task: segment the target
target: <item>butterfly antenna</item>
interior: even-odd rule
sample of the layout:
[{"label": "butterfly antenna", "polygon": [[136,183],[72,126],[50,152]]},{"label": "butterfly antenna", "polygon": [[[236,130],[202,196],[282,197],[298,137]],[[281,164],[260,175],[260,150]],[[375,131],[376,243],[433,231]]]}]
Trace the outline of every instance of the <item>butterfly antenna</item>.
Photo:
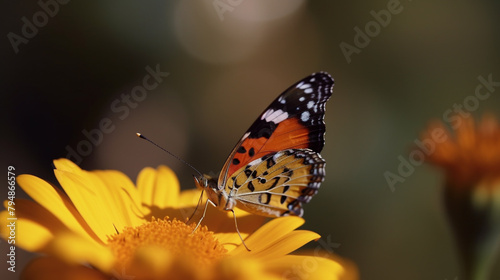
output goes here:
[{"label": "butterfly antenna", "polygon": [[140,138],[145,140],[149,142],[162,150],[186,165],[192,169],[201,177],[203,176],[201,172],[200,172],[190,164],[184,160],[177,156],[171,152],[160,146],[151,140],[144,136],[140,133],[136,133],[136,135]]}]

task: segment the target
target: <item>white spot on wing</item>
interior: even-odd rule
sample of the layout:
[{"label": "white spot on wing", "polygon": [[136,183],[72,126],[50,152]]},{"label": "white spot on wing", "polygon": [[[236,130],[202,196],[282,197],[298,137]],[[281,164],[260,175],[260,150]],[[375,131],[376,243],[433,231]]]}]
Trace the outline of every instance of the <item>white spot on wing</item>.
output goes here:
[{"label": "white spot on wing", "polygon": [[309,111],[303,111],[301,115],[301,121],[306,122],[309,120],[310,116],[310,115]]},{"label": "white spot on wing", "polygon": [[263,120],[267,118],[268,116],[274,112],[274,110],[270,109],[265,112],[264,113],[261,117],[261,120]]},{"label": "white spot on wing", "polygon": [[304,89],[309,88],[312,86],[310,84],[306,84],[300,85],[300,83],[297,87],[300,89]]},{"label": "white spot on wing", "polygon": [[285,104],[286,102],[286,101],[283,96],[280,96],[278,100],[281,104]]},{"label": "white spot on wing", "polygon": [[307,103],[307,108],[310,109],[314,106],[314,100],[313,102],[312,100]]},{"label": "white spot on wing", "polygon": [[274,119],[273,122],[277,124],[287,119],[288,117],[288,113],[284,112],[278,116],[276,116],[278,117]]},{"label": "white spot on wing", "polygon": [[281,110],[277,110],[275,111],[267,117],[266,116],[266,121],[272,121],[281,114],[284,112],[280,109]]},{"label": "white spot on wing", "polygon": [[299,98],[299,101],[302,102],[305,100],[305,96],[304,98],[303,96]]},{"label": "white spot on wing", "polygon": [[248,165],[250,165],[254,166],[259,164],[263,161],[261,160],[263,159],[259,158],[253,161]]},{"label": "white spot on wing", "polygon": [[303,91],[307,94],[314,92],[313,91],[313,89],[312,88],[308,88]]},{"label": "white spot on wing", "polygon": [[281,155],[281,153],[279,152],[274,155],[273,156],[273,160],[276,162],[278,162],[278,159]]},{"label": "white spot on wing", "polygon": [[275,111],[272,109],[270,109],[264,113],[261,118],[263,120],[277,124],[284,120],[288,118],[288,113],[287,113],[280,109]]}]

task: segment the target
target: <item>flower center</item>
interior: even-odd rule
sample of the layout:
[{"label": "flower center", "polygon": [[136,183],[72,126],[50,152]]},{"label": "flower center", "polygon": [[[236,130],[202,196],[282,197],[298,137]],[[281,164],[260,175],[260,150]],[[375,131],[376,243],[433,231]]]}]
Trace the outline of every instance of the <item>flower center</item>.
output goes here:
[{"label": "flower center", "polygon": [[204,267],[213,263],[219,260],[227,254],[227,250],[221,245],[212,232],[208,231],[206,226],[198,228],[194,233],[194,224],[190,225],[175,219],[169,221],[167,216],[164,220],[152,218],[152,221],[133,228],[129,227],[122,232],[109,238],[108,244],[116,258],[117,264],[123,268],[129,268],[132,266],[137,266],[138,262],[145,262],[149,266],[165,267],[179,260],[186,260],[192,265],[199,267]]}]

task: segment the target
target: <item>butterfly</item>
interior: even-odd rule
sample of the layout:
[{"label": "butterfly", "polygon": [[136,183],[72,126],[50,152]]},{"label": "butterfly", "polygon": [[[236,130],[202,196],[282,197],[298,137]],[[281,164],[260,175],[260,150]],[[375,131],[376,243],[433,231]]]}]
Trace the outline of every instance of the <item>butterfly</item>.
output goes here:
[{"label": "butterfly", "polygon": [[332,94],[332,88],[335,82],[327,72],[317,72],[299,81],[287,89],[271,103],[243,135],[230,154],[217,178],[206,175],[194,176],[196,186],[206,192],[208,199],[205,205],[205,212],[209,202],[217,208],[227,211],[232,211],[236,222],[233,209],[236,207],[254,214],[270,217],[277,217],[290,215],[303,216],[303,204],[309,202],[317,192],[325,176],[325,161],[320,154],[325,142],[324,137],[326,129],[324,121],[325,105]]}]

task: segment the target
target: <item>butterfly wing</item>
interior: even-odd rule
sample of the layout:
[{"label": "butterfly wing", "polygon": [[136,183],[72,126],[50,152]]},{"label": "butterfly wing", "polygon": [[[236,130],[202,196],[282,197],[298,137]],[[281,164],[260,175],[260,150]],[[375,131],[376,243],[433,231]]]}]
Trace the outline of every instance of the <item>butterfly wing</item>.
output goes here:
[{"label": "butterfly wing", "polygon": [[238,207],[249,212],[265,216],[280,216],[293,215],[302,216],[303,212],[302,203],[307,203],[317,192],[325,176],[325,162],[319,154],[309,149],[291,149],[269,154],[248,164],[246,167],[240,169],[228,180],[227,184],[230,196],[235,198]]},{"label": "butterfly wing", "polygon": [[252,161],[270,153],[293,148],[308,148],[318,153],[322,150],[324,143],[325,126],[324,122],[325,104],[331,95],[334,81],[327,72],[319,72],[311,75],[291,86],[273,101],[269,106],[251,126],[237,144],[226,161],[219,178],[219,186],[223,186],[228,176]]},{"label": "butterfly wing", "polygon": [[[324,145],[325,123],[324,125],[325,104],[331,95],[334,82],[330,75],[324,72],[319,72],[311,75],[291,86],[273,101],[270,105],[251,126],[234,148],[227,160],[221,172],[218,182],[219,191],[224,191],[237,200],[241,200],[240,206],[246,203],[250,211],[258,212],[252,204],[258,204],[258,197],[243,193],[253,192],[251,185],[257,182],[245,180],[246,186],[240,186],[238,193],[232,190],[242,179],[237,179],[236,175],[248,173],[250,171],[263,171],[268,165],[269,156],[279,156],[281,164],[274,167],[275,172],[270,172],[265,176],[266,182],[286,177],[282,174],[277,177],[269,174],[278,174],[279,170],[292,169],[304,165],[301,170],[304,174],[299,183],[307,185],[313,181],[319,179],[314,177],[313,172],[322,173],[321,182],[324,176],[324,162],[319,155]],[[304,187],[289,188],[286,192],[289,197],[272,215],[278,216],[291,209],[282,205],[290,205],[292,198],[297,200],[294,210],[289,213],[298,215],[302,213],[298,209],[307,195],[301,198],[300,192],[313,192]],[[283,199],[274,196],[280,189],[273,189],[273,192],[268,192],[272,201]],[[260,204],[260,207],[266,207],[270,209],[279,204],[270,202],[266,204]],[[270,187],[265,183],[259,185],[258,191]],[[316,159],[316,163],[306,164],[305,162],[311,158]],[[289,155],[283,154],[285,150],[295,151]],[[278,196],[283,197],[284,191]],[[319,188],[319,182],[314,188]],[[243,203],[244,195],[247,199]],[[261,162],[266,162],[265,166]]]}]

